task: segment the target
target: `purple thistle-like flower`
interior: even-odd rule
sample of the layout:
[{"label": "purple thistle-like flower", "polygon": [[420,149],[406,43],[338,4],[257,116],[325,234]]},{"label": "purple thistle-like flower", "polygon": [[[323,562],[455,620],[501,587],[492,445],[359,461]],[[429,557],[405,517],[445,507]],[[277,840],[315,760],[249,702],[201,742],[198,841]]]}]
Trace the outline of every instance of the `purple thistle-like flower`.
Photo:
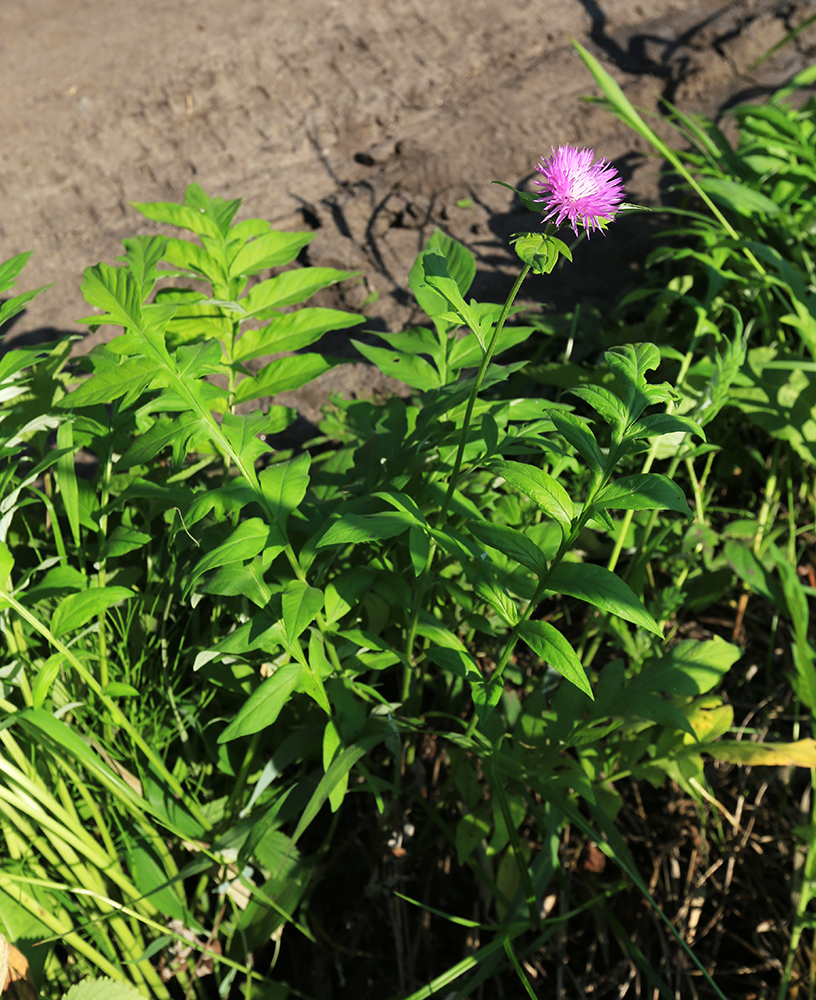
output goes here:
[{"label": "purple thistle-like flower", "polygon": [[592,229],[600,228],[599,219],[611,220],[624,200],[624,185],[616,170],[603,157],[593,164],[594,149],[561,146],[556,150],[551,148],[551,156],[538,164],[536,168],[543,176],[534,180],[543,193],[537,200],[544,203],[544,222],[554,218],[558,227],[567,218],[577,237],[579,224],[585,227],[588,239]]}]

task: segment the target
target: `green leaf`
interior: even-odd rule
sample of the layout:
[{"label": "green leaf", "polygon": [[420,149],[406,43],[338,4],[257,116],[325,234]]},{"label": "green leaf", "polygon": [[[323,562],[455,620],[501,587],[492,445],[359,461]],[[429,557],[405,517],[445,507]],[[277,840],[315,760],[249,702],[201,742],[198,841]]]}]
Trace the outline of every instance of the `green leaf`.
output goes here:
[{"label": "green leaf", "polygon": [[473,580],[474,590],[478,596],[489,604],[507,626],[512,627],[518,623],[520,616],[517,606],[507,592],[506,588],[496,579],[489,565],[485,563],[477,563]]},{"label": "green leaf", "polygon": [[[439,228],[435,228],[424,249],[428,250],[435,249],[440,251],[445,257],[448,274],[453,278],[462,296],[467,294],[471,286],[476,273],[476,261],[474,255],[461,243],[442,232]],[[418,271],[416,262],[410,274],[415,276],[415,283],[420,286],[423,275],[420,267]],[[416,296],[417,291],[409,276],[409,285]]]},{"label": "green leaf", "polygon": [[241,302],[248,316],[262,316],[269,311],[300,303],[308,298],[316,292],[333,284],[355,276],[355,272],[342,271],[328,268],[306,267],[288,271],[255,285]]},{"label": "green leaf", "polygon": [[75,454],[73,430],[73,422],[69,419],[61,421],[57,429],[57,449],[60,453],[57,463],[57,479],[65,513],[69,524],[75,545],[79,547],[81,538],[80,527],[79,496],[75,465]]},{"label": "green leaf", "polygon": [[218,224],[202,209],[189,206],[163,202],[141,203],[130,202],[131,206],[147,218],[151,220],[191,231],[199,235],[212,237],[218,239],[222,236]]},{"label": "green leaf", "polygon": [[15,285],[19,276],[31,255],[33,251],[28,251],[13,256],[0,264],[0,296]]},{"label": "green leaf", "polygon": [[519,627],[518,631],[521,638],[529,645],[532,650],[568,680],[591,698],[594,698],[586,673],[580,660],[569,642],[553,625],[543,621],[525,621]]},{"label": "green leaf", "polygon": [[319,548],[331,545],[359,544],[387,539],[399,535],[416,523],[413,516],[403,511],[397,510],[368,515],[346,514],[333,521],[317,544]]},{"label": "green leaf", "polygon": [[659,691],[685,698],[691,698],[707,693],[720,685],[723,678],[742,655],[742,649],[716,636],[712,639],[683,639],[664,653],[658,660],[650,660],[634,683],[636,689],[642,686],[649,691]]},{"label": "green leaf", "polygon": [[556,428],[586,462],[589,468],[594,471],[600,471],[605,468],[606,462],[594,434],[586,421],[569,412],[552,410],[548,415]]},{"label": "green leaf", "polygon": [[626,437],[634,439],[641,438],[646,438],[681,432],[695,434],[703,440],[707,438],[699,424],[687,417],[675,414],[662,413],[646,416],[641,418],[629,428]]},{"label": "green leaf", "polygon": [[199,577],[207,571],[222,566],[251,559],[264,549],[270,539],[270,527],[261,518],[255,517],[241,523],[232,532],[227,540],[203,556],[193,569],[186,590],[190,591]]},{"label": "green leaf", "polygon": [[184,205],[203,213],[214,222],[221,237],[226,237],[229,232],[230,224],[242,203],[241,199],[234,199],[228,200],[218,197],[208,196],[197,183],[191,183],[185,190]]},{"label": "green leaf", "polygon": [[209,427],[197,414],[187,413],[175,418],[159,419],[143,434],[135,440],[116,463],[114,468],[118,471],[126,470],[138,465],[144,465],[170,445],[186,444],[190,436],[202,431],[209,435]]},{"label": "green leaf", "polygon": [[103,403],[109,403],[124,396],[134,400],[145,390],[157,374],[156,362],[144,357],[133,357],[120,364],[95,374],[82,383],[72,392],[58,401],[56,405],[63,409],[71,409]]},{"label": "green leaf", "polygon": [[176,372],[182,379],[197,379],[223,371],[222,358],[222,348],[220,342],[213,340],[206,340],[202,342],[180,346],[176,352]]},{"label": "green leaf", "polygon": [[308,452],[304,452],[289,461],[270,466],[259,474],[259,483],[270,512],[277,522],[281,530],[285,530],[287,520],[291,512],[299,507],[306,494],[309,484],[310,456]]},{"label": "green leaf", "polygon": [[411,560],[414,574],[417,578],[424,572],[428,564],[428,557],[430,554],[430,539],[427,532],[418,526],[414,525],[409,530],[409,553]]},{"label": "green leaf", "polygon": [[548,567],[546,558],[542,550],[524,533],[509,526],[488,521],[479,521],[471,520],[468,525],[470,532],[481,542],[492,547],[525,566],[540,576],[547,572]]},{"label": "green leaf", "polygon": [[583,399],[602,416],[605,421],[612,426],[621,428],[625,427],[629,419],[629,414],[626,406],[614,393],[602,386],[590,385],[584,385],[570,389],[571,393]]},{"label": "green leaf", "polygon": [[131,329],[138,330],[142,327],[141,289],[133,273],[127,268],[111,266],[100,262],[97,266],[85,268],[81,290],[87,302],[101,310],[102,315],[93,318],[93,322],[101,323],[105,322]]},{"label": "green leaf", "polygon": [[270,417],[258,409],[247,414],[225,413],[222,422],[222,433],[237,456],[245,466],[251,467],[260,456],[272,450],[272,446],[266,440],[266,435],[273,432],[272,428],[278,425],[278,411],[273,411]]},{"label": "green leaf", "polygon": [[270,231],[257,238],[244,244],[230,263],[229,272],[231,277],[255,275],[261,271],[291,263],[303,248],[314,239],[316,232],[303,232],[289,233],[277,231]]},{"label": "green leaf", "polygon": [[662,637],[662,632],[654,619],[637,596],[625,582],[604,567],[588,563],[564,562],[553,569],[547,580],[547,590],[581,599],[605,612],[613,614]]},{"label": "green leaf", "polygon": [[244,378],[237,386],[234,397],[236,403],[274,395],[299,388],[336,366],[340,361],[314,353],[307,353],[288,356],[274,360],[259,372],[257,376]]},{"label": "green leaf", "polygon": [[218,743],[222,744],[241,737],[259,732],[275,722],[294,689],[301,680],[304,668],[299,662],[292,662],[280,667],[256,689],[240,709],[235,717],[218,738]]},{"label": "green leaf", "polygon": [[686,516],[691,517],[688,501],[680,487],[664,475],[653,473],[645,473],[621,477],[605,486],[596,497],[592,505],[604,509],[623,509],[640,510],[663,509],[673,510]]},{"label": "green leaf", "polygon": [[[450,368],[458,368],[477,367],[480,363],[483,355],[483,351],[476,337],[465,336],[457,340],[451,349],[449,359]],[[536,328],[528,326],[504,326],[500,332],[494,352],[494,357],[511,348],[525,342],[536,332]]]},{"label": "green leaf", "polygon": [[365,319],[362,315],[329,308],[307,307],[276,317],[265,327],[244,331],[235,345],[233,357],[236,361],[247,361],[261,356],[300,350],[319,340],[325,333],[359,325]]},{"label": "green leaf", "polygon": [[438,308],[432,299],[426,303],[436,310],[428,315],[435,316],[442,316],[451,306],[463,324],[468,326],[483,341],[485,332],[480,321],[479,315],[465,301],[456,281],[449,274],[445,257],[438,250],[432,249],[424,252],[420,256],[425,286],[429,287],[446,304],[443,310]]},{"label": "green leaf", "polygon": [[292,644],[312,622],[323,607],[323,593],[318,589],[308,586],[304,581],[292,580],[287,585],[281,595],[283,624],[288,642]]},{"label": "green leaf", "polygon": [[63,659],[62,654],[56,653],[48,658],[37,671],[31,691],[32,704],[35,709],[42,708],[53,684],[59,674]]},{"label": "green leaf", "polygon": [[[188,240],[176,238],[168,238],[166,242],[163,259],[175,267],[191,272],[195,275],[204,277],[212,281],[216,277],[224,279],[223,270],[219,262],[213,259],[204,247],[196,243]],[[172,299],[175,293],[184,293],[183,298],[194,297],[200,300],[205,298],[202,294],[189,289],[164,289],[159,293],[165,301],[165,296]]]},{"label": "green leaf", "polygon": [[385,375],[395,378],[420,391],[429,391],[440,387],[444,383],[437,370],[424,358],[393,349],[368,345],[353,339],[352,344],[364,357],[370,361]]},{"label": "green leaf", "polygon": [[5,590],[8,588],[8,581],[14,565],[14,558],[5,541],[0,541],[0,589]]},{"label": "green leaf", "polygon": [[550,516],[559,523],[565,535],[569,531],[574,513],[574,504],[565,489],[554,479],[546,473],[532,466],[520,463],[499,461],[491,463],[491,468],[511,485],[532,499]]},{"label": "green leaf", "polygon": [[142,996],[135,987],[123,981],[118,981],[105,977],[99,978],[86,978],[82,982],[72,985],[64,995],[62,1000],[143,1000]]},{"label": "green leaf", "polygon": [[57,638],[86,624],[95,617],[103,613],[110,607],[135,596],[134,592],[124,587],[113,586],[104,588],[96,588],[69,595],[60,602],[52,616],[50,628],[52,634]]},{"label": "green leaf", "polygon": [[151,535],[124,525],[118,525],[107,538],[101,554],[102,559],[119,557],[137,549],[142,549],[152,541]]},{"label": "green leaf", "polygon": [[755,592],[760,594],[771,601],[773,605],[781,610],[782,604],[776,583],[771,574],[748,547],[743,543],[733,540],[729,540],[724,547],[724,555],[730,566],[743,582]]},{"label": "green leaf", "polygon": [[730,179],[709,177],[704,176],[699,179],[700,187],[718,204],[722,207],[743,216],[749,217],[755,214],[765,215],[772,218],[780,213],[780,207],[775,201],[753,188]]},{"label": "green leaf", "polygon": [[155,285],[159,275],[158,266],[163,257],[166,248],[167,240],[161,236],[148,236],[144,235],[133,238],[124,239],[125,255],[120,260],[127,263],[140,289],[140,297],[142,301],[146,299]]}]

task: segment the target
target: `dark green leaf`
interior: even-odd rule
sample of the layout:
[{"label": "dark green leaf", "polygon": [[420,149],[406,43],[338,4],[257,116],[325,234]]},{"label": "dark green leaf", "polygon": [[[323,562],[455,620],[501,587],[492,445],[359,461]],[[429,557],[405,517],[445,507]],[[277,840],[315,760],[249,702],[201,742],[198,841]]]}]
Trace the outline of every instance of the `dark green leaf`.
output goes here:
[{"label": "dark green leaf", "polygon": [[301,679],[304,669],[299,662],[291,662],[280,667],[255,690],[217,740],[222,744],[241,737],[259,732],[273,724],[286,704],[292,692]]},{"label": "dark green leaf", "polygon": [[553,625],[543,621],[525,621],[519,627],[518,631],[520,636],[539,656],[579,689],[593,699],[593,694],[586,673],[580,660],[568,641]]},{"label": "dark green leaf", "polygon": [[595,437],[591,429],[586,422],[574,414],[558,410],[552,410],[548,415],[557,429],[584,459],[591,470],[600,471],[605,468],[606,462]]},{"label": "dark green leaf", "polygon": [[318,547],[340,544],[344,545],[383,540],[400,534],[416,523],[413,516],[402,511],[397,510],[368,515],[346,514],[333,521],[318,543]]},{"label": "dark green leaf", "polygon": [[621,477],[605,486],[595,498],[594,506],[604,509],[623,509],[640,510],[663,509],[673,510],[686,516],[691,517],[688,502],[680,487],[667,477],[660,474],[645,473]]},{"label": "dark green leaf", "polygon": [[653,633],[662,636],[660,628],[637,596],[625,582],[605,568],[594,564],[569,562],[558,565],[551,573],[547,580],[547,586],[549,590],[581,599],[605,612],[611,613]]},{"label": "dark green leaf", "polygon": [[565,533],[569,531],[574,513],[574,504],[565,489],[554,479],[546,473],[530,465],[514,462],[505,462],[501,461],[490,464],[492,469],[514,487],[535,501],[544,511],[561,525]]},{"label": "dark green leaf", "polygon": [[313,621],[322,608],[323,604],[323,593],[318,589],[308,586],[304,581],[292,580],[287,585],[281,595],[283,624],[288,642],[292,644]]},{"label": "dark green leaf", "polygon": [[547,560],[541,549],[522,532],[509,526],[488,521],[473,521],[468,524],[469,530],[479,541],[496,549],[517,562],[525,566],[539,576],[547,572]]},{"label": "dark green leaf", "polygon": [[96,588],[69,595],[60,602],[52,616],[50,628],[53,635],[57,638],[86,624],[94,618],[104,613],[109,607],[134,597],[134,592],[124,587],[114,586],[103,588]]},{"label": "dark green leaf", "polygon": [[262,551],[270,540],[270,528],[262,519],[255,517],[241,523],[232,532],[225,542],[208,552],[199,560],[192,572],[187,589],[191,589],[198,577],[209,570],[232,563],[241,562],[252,558]]},{"label": "dark green leaf", "polygon": [[351,340],[357,350],[387,376],[395,378],[420,391],[428,391],[440,387],[443,382],[437,370],[424,358],[392,349],[368,345],[356,340]]}]

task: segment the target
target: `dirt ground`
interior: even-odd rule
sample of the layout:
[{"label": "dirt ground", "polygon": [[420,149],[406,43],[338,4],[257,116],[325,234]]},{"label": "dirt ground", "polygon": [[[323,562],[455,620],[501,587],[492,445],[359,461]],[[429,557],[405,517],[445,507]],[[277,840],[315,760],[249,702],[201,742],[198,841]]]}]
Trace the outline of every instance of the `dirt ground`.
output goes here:
[{"label": "dirt ground", "polygon": [[[531,219],[493,179],[522,185],[551,145],[568,142],[591,146],[614,161],[626,179],[628,200],[655,204],[655,169],[642,161],[643,143],[605,111],[580,99],[598,91],[570,42],[573,38],[590,47],[638,106],[655,111],[661,94],[688,110],[714,114],[729,101],[762,96],[810,61],[811,30],[754,72],[751,64],[815,8],[810,0],[398,0],[0,0],[0,259],[25,250],[35,251],[18,290],[55,281],[58,286],[36,300],[9,334],[78,330],[73,321],[87,312],[78,291],[83,267],[118,255],[121,238],[150,229],[127,202],[180,199],[192,180],[213,195],[244,198],[243,214],[270,219],[278,228],[320,230],[309,250],[310,263],[359,270],[363,279],[342,289],[341,304],[365,311],[373,327],[397,329],[410,319],[406,272],[436,224],[468,244],[480,260],[479,292],[498,298],[506,286],[507,236]],[[382,385],[381,377],[363,364],[337,369],[297,401],[311,420],[329,387],[365,395]],[[620,257],[620,242],[613,255],[589,248],[581,273],[597,276]],[[531,293],[559,305],[558,289],[541,284]],[[560,295],[582,293],[572,284]]]}]

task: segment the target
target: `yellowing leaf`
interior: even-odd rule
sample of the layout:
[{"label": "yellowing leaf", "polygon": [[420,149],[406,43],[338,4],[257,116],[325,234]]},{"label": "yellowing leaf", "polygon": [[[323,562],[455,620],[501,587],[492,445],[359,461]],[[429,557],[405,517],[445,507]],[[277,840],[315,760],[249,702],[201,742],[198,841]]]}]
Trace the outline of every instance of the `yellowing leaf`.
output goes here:
[{"label": "yellowing leaf", "polygon": [[746,765],[777,766],[798,766],[811,768],[816,767],[816,741],[811,737],[790,743],[757,743],[745,741],[735,741],[721,742],[705,747],[705,752],[724,762]]}]

